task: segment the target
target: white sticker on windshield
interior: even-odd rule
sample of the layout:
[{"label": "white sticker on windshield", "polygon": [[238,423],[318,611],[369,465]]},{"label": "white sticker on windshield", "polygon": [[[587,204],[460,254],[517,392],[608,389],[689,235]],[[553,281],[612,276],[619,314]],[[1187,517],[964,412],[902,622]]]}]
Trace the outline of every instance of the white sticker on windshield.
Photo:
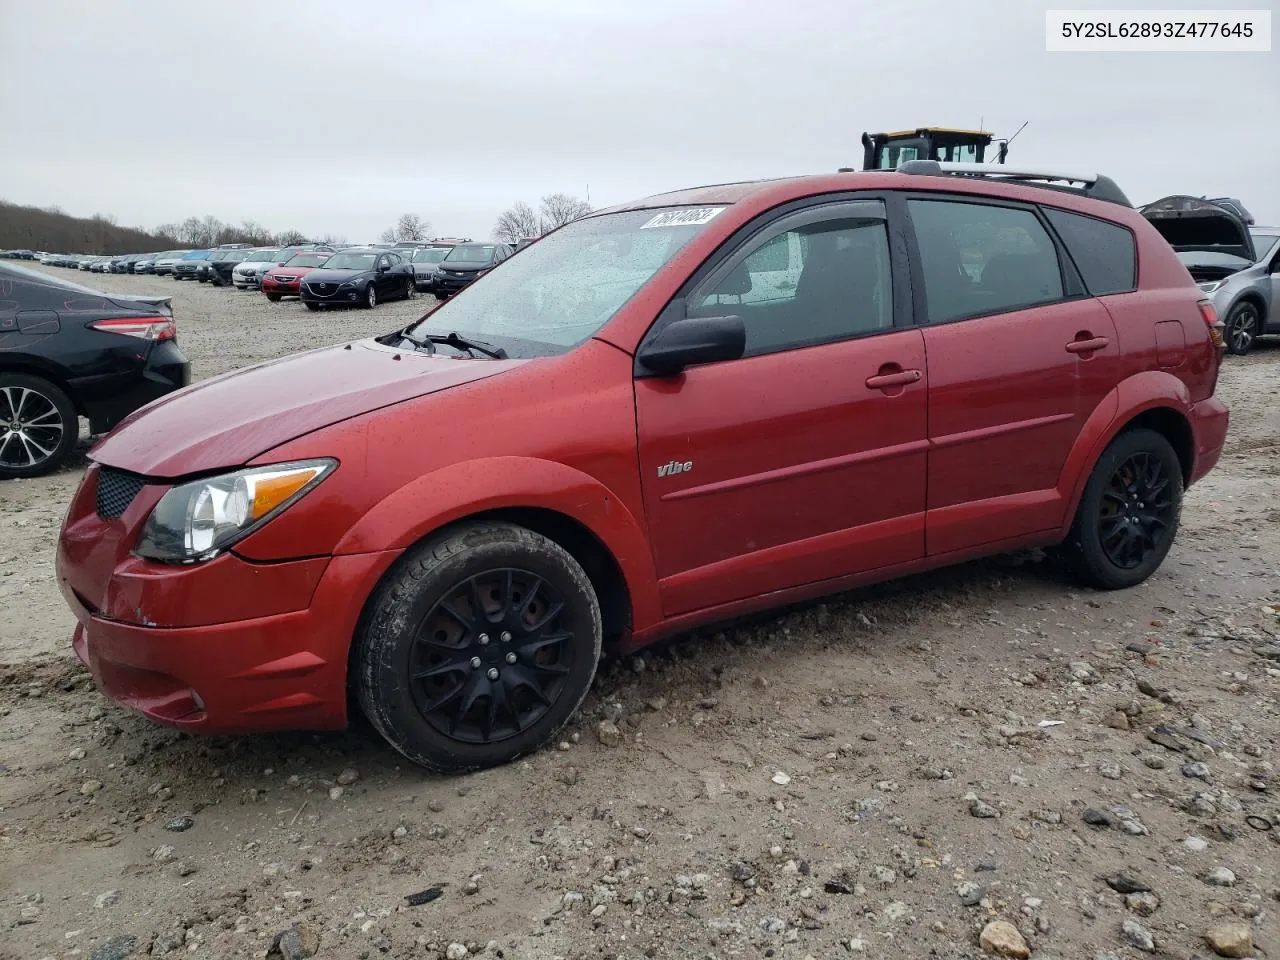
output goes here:
[{"label": "white sticker on windshield", "polygon": [[677,210],[672,210],[661,213],[642,225],[641,229],[672,227],[677,226],[702,225],[708,222],[725,209],[724,206],[712,207],[684,208]]}]

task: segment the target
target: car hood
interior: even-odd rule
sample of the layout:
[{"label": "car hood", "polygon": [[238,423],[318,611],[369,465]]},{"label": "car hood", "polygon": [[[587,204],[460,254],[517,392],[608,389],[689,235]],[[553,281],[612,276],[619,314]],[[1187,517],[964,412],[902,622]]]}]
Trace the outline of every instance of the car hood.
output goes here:
[{"label": "car hood", "polygon": [[277,267],[268,271],[268,275],[276,279],[294,279],[314,272],[319,268],[309,267]]},{"label": "car hood", "polygon": [[90,451],[90,458],[105,465],[150,477],[170,479],[203,472],[239,467],[280,444],[322,428],[374,410],[455,386],[506,372],[528,361],[460,360],[398,350],[368,340],[296,354],[204,380],[155,401],[126,418]]},{"label": "car hood", "polygon": [[335,283],[340,284],[355,279],[363,278],[372,275],[372,271],[362,271],[342,269],[328,269],[321,267],[310,270],[307,275],[308,283]]},{"label": "car hood", "polygon": [[1138,209],[1177,252],[1197,251],[1222,253],[1247,259],[1252,264],[1256,259],[1253,243],[1246,223],[1230,209],[1208,200],[1182,195],[1174,195],[1152,202]]}]

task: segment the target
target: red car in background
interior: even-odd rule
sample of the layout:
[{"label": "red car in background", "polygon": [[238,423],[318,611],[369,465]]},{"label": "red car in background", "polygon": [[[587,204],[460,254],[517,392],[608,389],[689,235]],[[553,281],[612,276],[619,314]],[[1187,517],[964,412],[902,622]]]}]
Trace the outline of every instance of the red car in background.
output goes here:
[{"label": "red car in background", "polygon": [[272,268],[264,276],[260,285],[262,291],[269,301],[278,302],[285,296],[298,297],[301,277],[324,264],[332,254],[330,252],[304,251],[296,254],[283,264]]}]

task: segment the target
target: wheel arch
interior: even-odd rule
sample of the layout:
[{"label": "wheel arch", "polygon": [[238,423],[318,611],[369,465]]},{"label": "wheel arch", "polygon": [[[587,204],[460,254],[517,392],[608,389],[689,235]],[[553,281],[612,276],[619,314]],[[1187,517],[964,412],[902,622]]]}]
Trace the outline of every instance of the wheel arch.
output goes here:
[{"label": "wheel arch", "polygon": [[1224,322],[1237,307],[1243,303],[1248,303],[1254,306],[1259,312],[1259,333],[1261,334],[1263,325],[1268,322],[1269,308],[1265,298],[1259,289],[1251,287],[1239,294],[1226,310],[1222,318]]},{"label": "wheel arch", "polygon": [[1195,437],[1190,418],[1191,398],[1185,383],[1171,374],[1163,371],[1146,371],[1124,380],[1101,401],[1087,421],[1068,457],[1059,485],[1065,507],[1059,532],[1064,538],[1069,531],[1090,473],[1107,446],[1124,431],[1142,427],[1153,429],[1169,440],[1178,457],[1185,484],[1189,485],[1195,469]]},{"label": "wheel arch", "polygon": [[6,354],[0,351],[0,374],[13,374],[37,377],[51,382],[65,393],[71,401],[78,416],[88,417],[78,393],[70,384],[70,379],[66,371],[59,366],[37,357],[15,354]]}]

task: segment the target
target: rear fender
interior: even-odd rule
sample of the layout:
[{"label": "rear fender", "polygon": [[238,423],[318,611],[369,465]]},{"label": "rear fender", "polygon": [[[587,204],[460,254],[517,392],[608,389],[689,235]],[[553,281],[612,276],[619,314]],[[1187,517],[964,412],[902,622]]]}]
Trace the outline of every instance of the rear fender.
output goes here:
[{"label": "rear fender", "polygon": [[530,508],[545,509],[570,517],[591,531],[613,555],[626,582],[632,605],[632,622],[638,630],[661,619],[656,573],[644,529],[619,497],[594,478],[570,466],[552,461],[515,456],[486,458],[453,464],[416,478],[378,503],[347,532],[333,553],[350,554],[392,549],[404,550],[440,528],[471,516],[499,509]]},{"label": "rear fender", "polygon": [[1132,421],[1146,411],[1159,408],[1171,409],[1189,420],[1191,401],[1189,392],[1182,380],[1166,372],[1150,370],[1136,374],[1123,381],[1102,399],[1085,423],[1065,463],[1058,486],[1065,505],[1065,512],[1060,523],[1060,533],[1063,538],[1068,534],[1090,473],[1107,445]]}]

